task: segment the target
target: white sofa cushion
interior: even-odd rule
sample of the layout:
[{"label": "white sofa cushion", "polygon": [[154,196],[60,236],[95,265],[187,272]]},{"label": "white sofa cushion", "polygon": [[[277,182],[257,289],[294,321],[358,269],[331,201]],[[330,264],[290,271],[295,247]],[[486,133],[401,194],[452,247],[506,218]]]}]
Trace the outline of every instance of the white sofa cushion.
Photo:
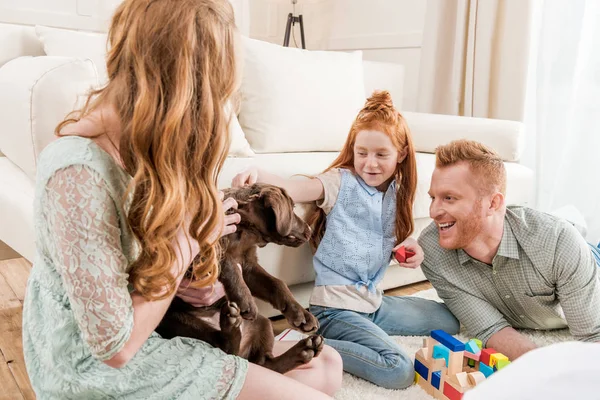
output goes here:
[{"label": "white sofa cushion", "polygon": [[524,149],[525,139],[524,124],[519,122],[503,120],[433,114],[409,112],[403,112],[404,116],[412,133],[416,151],[433,153],[436,147],[454,140],[464,138],[477,141],[493,149],[506,161],[518,161]]},{"label": "white sofa cushion", "polygon": [[40,56],[44,54],[44,50],[42,45],[36,36],[34,28],[30,26],[17,25],[0,23],[0,68],[7,62],[15,58],[22,56]]},{"label": "white sofa cushion", "polygon": [[105,62],[107,46],[107,34],[75,31],[48,27],[37,25],[35,29],[36,34],[43,45],[45,53],[49,56],[74,57],[92,60],[98,72],[99,82],[102,86],[107,80],[106,60]]},{"label": "white sofa cushion", "polygon": [[285,47],[244,37],[244,75],[242,85],[242,102],[239,117],[241,125],[252,148],[257,153],[291,152],[308,151],[340,151],[353,121],[365,101],[362,55],[360,51],[351,53],[318,51],[310,51]]},{"label": "white sofa cushion", "polygon": [[0,69],[0,109],[11,110],[3,115],[3,126],[0,132],[0,150],[31,178],[35,178],[36,162],[37,156],[46,145],[54,139],[54,131],[59,122],[70,112],[78,106],[78,98],[81,102],[91,87],[98,84],[98,77],[92,61],[61,57],[22,57],[10,61]]},{"label": "white sofa cushion", "polygon": [[[94,64],[98,72],[99,80],[99,84],[102,85],[108,80],[106,66],[107,34],[84,32],[40,26],[38,24],[35,28],[37,36],[44,45],[44,49],[47,55],[52,56],[73,57],[85,59],[90,59]],[[253,152],[235,115],[230,123],[231,144],[229,154],[235,157],[244,157],[253,155]]]}]

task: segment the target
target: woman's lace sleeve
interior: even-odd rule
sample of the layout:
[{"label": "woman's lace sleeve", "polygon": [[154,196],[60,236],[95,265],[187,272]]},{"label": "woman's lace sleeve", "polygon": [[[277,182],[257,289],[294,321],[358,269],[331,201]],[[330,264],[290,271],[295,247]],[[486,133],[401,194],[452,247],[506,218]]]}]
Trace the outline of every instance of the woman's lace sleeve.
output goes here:
[{"label": "woman's lace sleeve", "polygon": [[128,339],[133,327],[133,311],[131,298],[128,288],[127,259],[123,253],[121,243],[121,232],[115,201],[111,196],[104,180],[95,170],[83,165],[73,165],[55,172],[47,183],[42,201],[45,221],[50,236],[47,240],[50,255],[61,278],[77,323],[92,354],[100,360],[108,360],[120,351]]}]

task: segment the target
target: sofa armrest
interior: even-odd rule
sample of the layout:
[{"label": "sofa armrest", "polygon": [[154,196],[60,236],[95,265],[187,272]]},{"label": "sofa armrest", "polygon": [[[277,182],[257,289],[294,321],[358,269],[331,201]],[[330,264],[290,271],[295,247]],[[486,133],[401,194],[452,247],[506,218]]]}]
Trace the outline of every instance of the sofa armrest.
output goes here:
[{"label": "sofa armrest", "polygon": [[523,123],[514,121],[480,118],[410,112],[403,112],[412,134],[416,150],[420,152],[434,153],[437,146],[459,139],[467,139],[479,142],[493,149],[501,156],[504,161],[515,162],[520,159],[525,145],[525,130]]}]

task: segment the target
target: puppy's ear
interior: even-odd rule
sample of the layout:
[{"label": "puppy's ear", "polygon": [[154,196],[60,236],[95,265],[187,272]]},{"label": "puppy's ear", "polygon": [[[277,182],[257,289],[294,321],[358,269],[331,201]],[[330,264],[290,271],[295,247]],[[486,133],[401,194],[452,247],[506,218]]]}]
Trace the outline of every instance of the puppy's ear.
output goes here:
[{"label": "puppy's ear", "polygon": [[278,233],[283,237],[287,236],[291,233],[293,217],[294,217],[293,203],[289,197],[285,195],[282,189],[275,187],[265,187],[261,192],[261,196],[263,200],[265,207],[273,210],[275,217],[275,226]]}]

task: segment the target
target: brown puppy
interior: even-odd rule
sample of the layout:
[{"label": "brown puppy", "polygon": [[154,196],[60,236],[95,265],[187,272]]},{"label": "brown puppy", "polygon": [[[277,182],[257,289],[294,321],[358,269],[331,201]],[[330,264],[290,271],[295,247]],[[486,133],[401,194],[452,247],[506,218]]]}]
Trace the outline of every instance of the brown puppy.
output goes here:
[{"label": "brown puppy", "polygon": [[[209,307],[195,308],[176,297],[156,331],[166,338],[184,336],[203,340],[228,353],[241,356],[252,362],[281,373],[285,373],[309,361],[320,353],[324,342],[320,335],[313,335],[301,341],[285,353],[277,357],[272,354],[274,338],[270,320],[258,314],[253,295],[268,302],[282,312],[291,325],[304,332],[314,332],[318,327],[318,321],[296,301],[285,283],[269,274],[259,265],[256,254],[257,246],[263,247],[268,243],[297,247],[306,242],[310,236],[310,227],[293,212],[294,203],[284,190],[275,186],[263,184],[256,184],[242,188],[225,190],[225,198],[232,197],[238,202],[238,209],[241,219],[236,232],[221,239],[223,254],[219,279],[223,284],[226,295]],[[207,317],[217,316],[218,320],[211,323]]]}]

